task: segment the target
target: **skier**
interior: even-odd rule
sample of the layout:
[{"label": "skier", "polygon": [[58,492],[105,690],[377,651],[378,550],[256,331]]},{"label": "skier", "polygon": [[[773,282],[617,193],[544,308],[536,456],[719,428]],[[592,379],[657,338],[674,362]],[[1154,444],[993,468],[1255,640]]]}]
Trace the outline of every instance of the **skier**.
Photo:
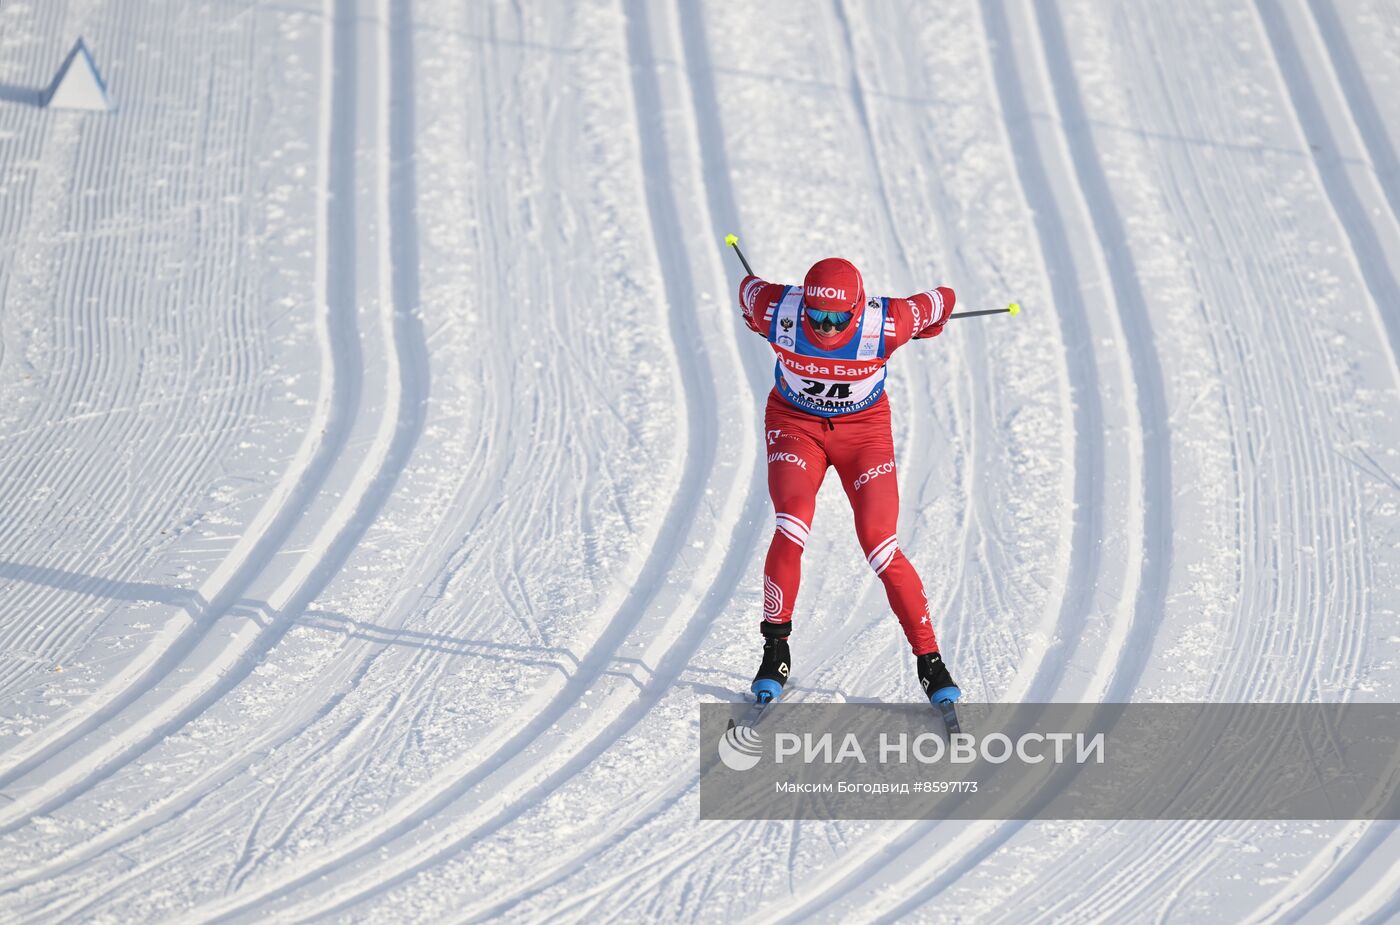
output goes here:
[{"label": "skier", "polygon": [[884,393],[885,363],[895,350],[913,338],[937,337],[952,312],[956,296],[951,288],[941,287],[906,298],[865,297],[860,271],[844,258],[825,258],[811,266],[801,287],[770,283],[750,274],[740,283],[739,298],[744,320],[753,331],[766,337],[777,356],[774,387],[767,400],[765,422],[769,491],[776,513],[776,528],[767,553],[764,572],[763,660],[751,688],[760,702],[777,699],[790,671],[789,637],[803,550],[809,533],[817,494],[828,467],[834,465],[853,510],[858,539],[870,565],[883,582],[888,599],[912,648],[923,693],[935,704],[951,704],[960,693],[940,655],[922,582],[896,541],[898,499],[889,402]]}]

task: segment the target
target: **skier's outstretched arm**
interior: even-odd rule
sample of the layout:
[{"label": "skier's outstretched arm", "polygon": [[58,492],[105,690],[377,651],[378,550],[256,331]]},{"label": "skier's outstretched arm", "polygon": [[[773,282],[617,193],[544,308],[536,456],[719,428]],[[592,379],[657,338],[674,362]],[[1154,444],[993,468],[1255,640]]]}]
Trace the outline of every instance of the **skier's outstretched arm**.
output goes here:
[{"label": "skier's outstretched arm", "polygon": [[954,308],[956,297],[954,290],[948,287],[940,287],[901,299],[892,298],[888,299],[888,312],[894,323],[894,344],[887,349],[892,350],[912,339],[921,339],[934,337],[941,333]]},{"label": "skier's outstretched arm", "polygon": [[779,284],[770,283],[755,276],[746,276],[741,282],[739,288],[739,301],[745,322],[750,329],[766,338],[769,332],[772,315],[785,287]]}]

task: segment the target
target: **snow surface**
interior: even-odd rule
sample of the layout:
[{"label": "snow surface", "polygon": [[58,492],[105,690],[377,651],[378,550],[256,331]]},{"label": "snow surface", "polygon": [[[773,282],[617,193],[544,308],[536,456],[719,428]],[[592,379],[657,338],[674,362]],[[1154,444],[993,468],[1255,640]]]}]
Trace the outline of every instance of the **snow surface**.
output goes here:
[{"label": "snow surface", "polygon": [[[973,309],[1020,300],[1024,313],[960,323],[896,356],[890,382],[903,496],[901,543],[923,575],[953,671],[974,700],[1395,701],[1400,683],[1400,9],[1381,0],[1107,4],[1095,1],[799,4],[392,0],[9,0],[0,17],[0,920],[21,922],[476,922],[480,921],[1379,922],[1400,919],[1400,832],[1393,823],[698,822],[697,705],[738,699],[756,663],[762,553],[772,529],[759,444],[772,355],[737,319],[731,229],[765,277],[794,281],[815,258],[841,253],[863,267],[870,289],[899,296],[945,282]],[[794,700],[915,700],[913,660],[856,543],[846,501],[831,478],[821,494],[796,617]],[[87,37],[121,106],[104,115],[43,111],[33,100],[77,34]]]}]

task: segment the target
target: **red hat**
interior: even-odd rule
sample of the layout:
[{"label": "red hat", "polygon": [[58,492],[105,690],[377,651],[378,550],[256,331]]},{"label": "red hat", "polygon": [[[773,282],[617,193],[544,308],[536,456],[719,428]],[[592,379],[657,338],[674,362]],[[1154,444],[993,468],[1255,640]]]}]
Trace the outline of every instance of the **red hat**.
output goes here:
[{"label": "red hat", "polygon": [[845,259],[832,257],[823,259],[812,265],[804,278],[804,304],[810,308],[820,311],[847,312],[855,310],[864,300],[862,276],[855,266]]}]

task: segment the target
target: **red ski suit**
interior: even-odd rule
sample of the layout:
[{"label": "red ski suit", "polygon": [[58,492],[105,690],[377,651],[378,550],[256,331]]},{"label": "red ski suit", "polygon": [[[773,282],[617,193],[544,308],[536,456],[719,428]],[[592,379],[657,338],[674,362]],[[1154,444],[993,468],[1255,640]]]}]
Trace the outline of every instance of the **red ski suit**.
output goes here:
[{"label": "red ski suit", "polygon": [[853,509],[857,537],[873,570],[882,580],[889,600],[915,655],[938,651],[924,588],[914,568],[897,545],[896,532],[899,504],[888,398],[883,394],[884,364],[893,351],[914,338],[937,335],[953,310],[955,293],[945,286],[904,299],[870,298],[844,331],[825,336],[815,329],[801,308],[802,287],[773,284],[749,275],[740,284],[740,303],[747,326],[769,340],[778,356],[774,388],[767,401],[765,423],[769,489],[778,522],[766,557],[764,581],[764,620],[775,623],[790,623],[800,580],[801,557],[810,528],[817,494],[829,466],[834,466]]}]

